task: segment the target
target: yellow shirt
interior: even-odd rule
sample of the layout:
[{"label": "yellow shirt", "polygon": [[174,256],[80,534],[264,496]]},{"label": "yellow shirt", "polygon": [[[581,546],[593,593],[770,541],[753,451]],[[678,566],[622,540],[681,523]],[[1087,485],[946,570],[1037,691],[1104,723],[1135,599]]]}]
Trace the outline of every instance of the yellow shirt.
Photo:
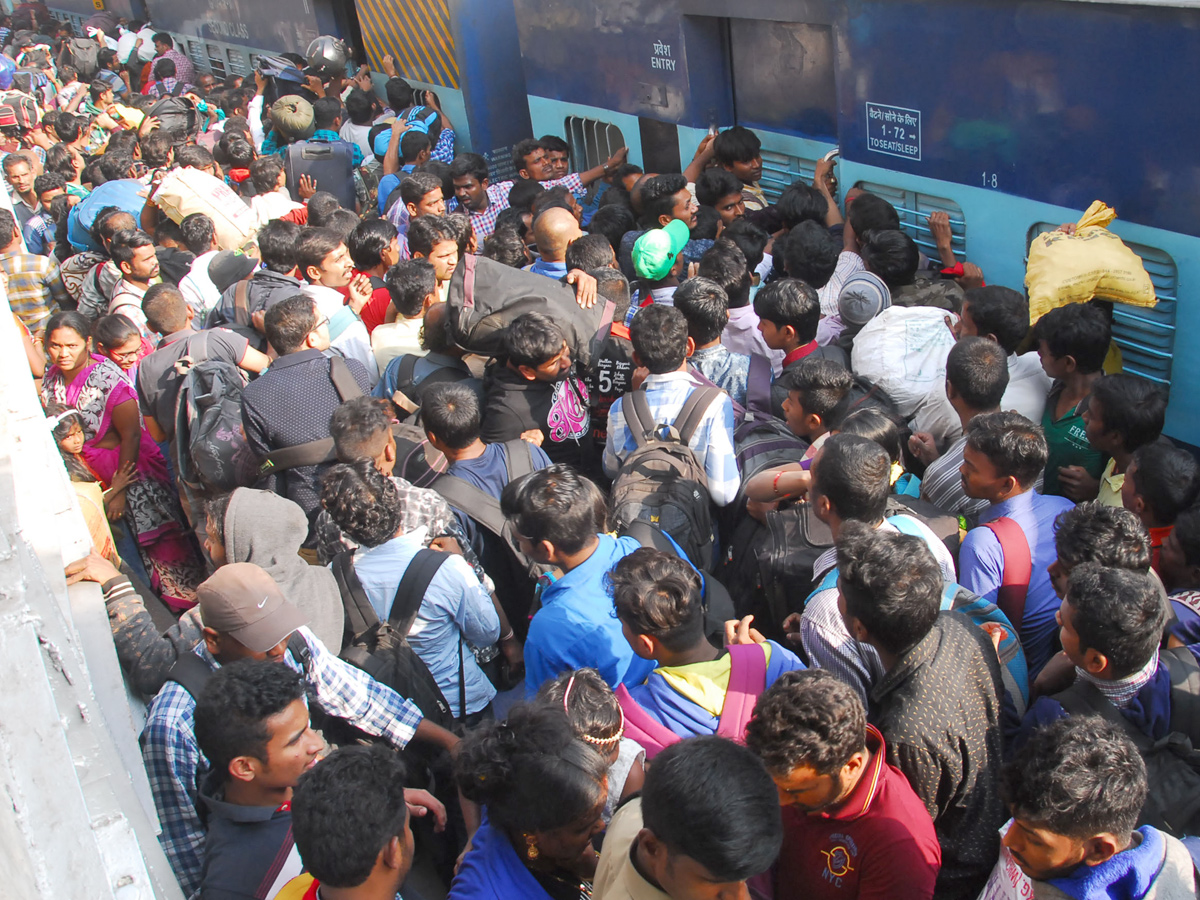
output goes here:
[{"label": "yellow shirt", "polygon": [[1124,474],[1114,474],[1115,460],[1110,458],[1106,467],[1100,479],[1100,487],[1097,499],[1101,504],[1113,507],[1123,507],[1121,493],[1125,476]]}]

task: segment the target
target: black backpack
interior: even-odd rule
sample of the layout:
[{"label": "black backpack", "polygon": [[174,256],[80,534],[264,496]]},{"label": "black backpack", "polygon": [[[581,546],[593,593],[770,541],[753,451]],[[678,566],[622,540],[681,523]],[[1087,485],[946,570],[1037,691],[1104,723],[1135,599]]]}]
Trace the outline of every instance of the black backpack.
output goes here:
[{"label": "black backpack", "polygon": [[[345,614],[343,646],[340,657],[412,701],[428,720],[450,730],[456,725],[453,712],[427,667],[408,643],[407,636],[431,581],[447,558],[447,554],[424,548],[416,554],[402,575],[386,621],[378,618],[354,569],[352,551],[343,551],[332,561],[331,568],[339,586]],[[459,644],[459,709],[465,709],[465,687],[462,640]]]},{"label": "black backpack", "polygon": [[615,306],[611,301],[597,301],[589,310],[580,307],[571,288],[545,276],[513,268],[493,260],[468,254],[458,264],[451,279],[446,300],[449,316],[449,334],[461,348],[485,357],[499,355],[508,324],[523,313],[536,312],[551,316],[562,331],[581,370],[586,372],[596,346],[607,336]]},{"label": "black backpack", "polygon": [[1121,728],[1137,747],[1147,767],[1149,789],[1138,825],[1149,824],[1176,837],[1200,834],[1200,736],[1200,665],[1187,646],[1161,651],[1160,660],[1167,667],[1170,678],[1170,734],[1156,742],[1129,720],[1091,683],[1079,678],[1071,687],[1054,697],[1069,714],[1076,715],[1098,715]]},{"label": "black backpack", "polygon": [[441,367],[427,375],[419,384],[415,384],[415,370],[417,362],[426,357],[414,354],[404,354],[398,358],[396,365],[396,388],[391,397],[392,402],[398,407],[400,421],[406,421],[418,412],[422,403],[421,393],[429,386],[442,383],[457,383],[472,377],[471,373],[451,366]]},{"label": "black backpack", "polygon": [[[96,40],[85,37],[74,37],[66,41],[63,46],[63,52],[60,57],[60,64],[65,63],[71,66],[77,70],[80,81],[87,85],[99,70],[98,55],[100,47]],[[38,66],[38,61],[26,61],[26,65],[33,66]]]},{"label": "black backpack", "polygon": [[610,497],[610,518],[616,530],[625,531],[638,519],[645,520],[669,534],[683,549],[694,566],[703,571],[712,570],[713,536],[712,504],[705,471],[688,445],[708,409],[723,393],[713,386],[694,389],[671,424],[656,424],[644,390],[631,391],[624,396],[622,407],[627,424],[637,448],[623,461],[613,482]]},{"label": "black backpack", "polygon": [[182,138],[193,138],[200,132],[200,116],[193,102],[182,95],[185,86],[181,83],[177,83],[170,93],[157,101],[147,112],[147,116],[157,118],[164,133],[171,133]]},{"label": "black backpack", "polygon": [[198,358],[184,357],[175,364],[176,371],[185,376],[177,396],[175,411],[174,463],[176,476],[184,486],[200,495],[222,493],[253,484],[256,461],[242,430],[242,393],[245,381],[240,369],[230,362],[208,358],[207,335]]}]

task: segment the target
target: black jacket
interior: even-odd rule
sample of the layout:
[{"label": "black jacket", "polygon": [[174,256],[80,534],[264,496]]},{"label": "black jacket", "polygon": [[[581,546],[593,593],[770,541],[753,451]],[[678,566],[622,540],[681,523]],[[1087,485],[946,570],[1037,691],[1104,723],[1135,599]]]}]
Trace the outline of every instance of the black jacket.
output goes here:
[{"label": "black jacket", "polygon": [[539,428],[543,434],[542,449],[553,463],[567,463],[581,467],[589,434],[588,392],[585,385],[575,377],[573,368],[567,378],[553,383],[527,380],[518,372],[499,361],[489,366],[485,374],[483,415],[481,438],[486,443],[497,443],[519,438],[523,432]]},{"label": "black jacket", "polygon": [[932,816],[942,851],[942,865],[934,898],[974,898],[979,894],[999,854],[999,828],[1009,816],[999,797],[997,782],[1001,759],[1001,699],[1003,690],[998,658],[987,635],[960,612],[941,612],[929,634],[903,655],[871,692],[871,720],[885,737],[890,762],[902,770]]}]

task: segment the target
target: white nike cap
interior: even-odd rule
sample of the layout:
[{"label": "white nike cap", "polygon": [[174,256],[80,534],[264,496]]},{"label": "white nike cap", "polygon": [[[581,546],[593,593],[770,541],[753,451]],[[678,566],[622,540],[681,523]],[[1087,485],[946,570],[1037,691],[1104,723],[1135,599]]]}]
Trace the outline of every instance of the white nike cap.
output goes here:
[{"label": "white nike cap", "polygon": [[197,588],[197,597],[204,624],[218,632],[234,638],[252,652],[265,653],[290,636],[299,627],[309,622],[301,611],[285,599],[277,584],[261,567],[250,563],[233,563],[221,567]]}]

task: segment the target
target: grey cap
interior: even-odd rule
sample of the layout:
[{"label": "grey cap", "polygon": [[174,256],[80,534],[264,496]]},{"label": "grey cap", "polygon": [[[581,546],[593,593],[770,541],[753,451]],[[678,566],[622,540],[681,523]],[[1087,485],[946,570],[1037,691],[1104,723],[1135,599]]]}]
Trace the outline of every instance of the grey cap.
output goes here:
[{"label": "grey cap", "polygon": [[884,282],[876,275],[864,271],[853,274],[844,283],[838,299],[839,311],[844,324],[862,326],[891,305],[890,291]]}]

